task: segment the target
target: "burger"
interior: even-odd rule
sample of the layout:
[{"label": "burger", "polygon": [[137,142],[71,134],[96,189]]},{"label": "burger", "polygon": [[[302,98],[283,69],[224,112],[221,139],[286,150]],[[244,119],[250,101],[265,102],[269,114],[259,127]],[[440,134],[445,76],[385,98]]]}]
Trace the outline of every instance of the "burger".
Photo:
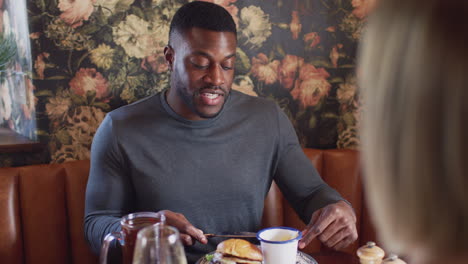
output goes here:
[{"label": "burger", "polygon": [[256,246],[245,240],[241,239],[228,239],[218,244],[216,251],[213,256],[213,257],[209,263],[212,264],[261,264],[263,259],[262,253],[260,249]]}]

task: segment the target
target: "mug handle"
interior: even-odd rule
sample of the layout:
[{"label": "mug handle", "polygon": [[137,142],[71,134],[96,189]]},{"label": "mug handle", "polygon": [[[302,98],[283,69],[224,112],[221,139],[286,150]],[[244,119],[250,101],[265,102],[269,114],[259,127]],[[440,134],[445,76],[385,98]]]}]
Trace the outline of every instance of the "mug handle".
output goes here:
[{"label": "mug handle", "polygon": [[100,252],[100,259],[99,263],[102,264],[107,264],[108,253],[111,242],[115,239],[116,239],[120,242],[122,240],[122,236],[121,232],[113,232],[108,234],[107,234],[104,239],[103,242]]}]

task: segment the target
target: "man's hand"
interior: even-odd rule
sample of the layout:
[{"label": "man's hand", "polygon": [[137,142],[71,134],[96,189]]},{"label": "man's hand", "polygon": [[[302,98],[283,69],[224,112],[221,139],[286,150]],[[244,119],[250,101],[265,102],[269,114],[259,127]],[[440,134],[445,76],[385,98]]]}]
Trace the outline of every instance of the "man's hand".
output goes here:
[{"label": "man's hand", "polygon": [[163,210],[162,213],[164,213],[166,220],[166,224],[177,228],[180,233],[180,237],[184,245],[192,245],[195,243],[195,239],[204,244],[207,244],[207,239],[204,235],[203,231],[195,227],[187,220],[183,214],[177,213],[167,210]]},{"label": "man's hand", "polygon": [[314,212],[310,222],[302,232],[303,236],[299,243],[299,248],[302,249],[310,243],[316,236],[325,245],[336,250],[339,250],[347,246],[356,240],[358,236],[356,226],[356,217],[354,212],[350,205],[343,201],[339,201],[339,202],[326,206]]}]

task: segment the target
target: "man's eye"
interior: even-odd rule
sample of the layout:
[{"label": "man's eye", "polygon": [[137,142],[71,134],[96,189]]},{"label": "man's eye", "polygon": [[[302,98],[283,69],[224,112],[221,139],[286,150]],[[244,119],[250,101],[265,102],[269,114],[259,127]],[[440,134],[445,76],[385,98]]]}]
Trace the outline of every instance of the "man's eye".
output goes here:
[{"label": "man's eye", "polygon": [[192,63],[195,68],[203,70],[208,68],[208,65],[201,65],[194,63]]},{"label": "man's eye", "polygon": [[226,66],[222,66],[223,70],[231,70],[234,68]]}]

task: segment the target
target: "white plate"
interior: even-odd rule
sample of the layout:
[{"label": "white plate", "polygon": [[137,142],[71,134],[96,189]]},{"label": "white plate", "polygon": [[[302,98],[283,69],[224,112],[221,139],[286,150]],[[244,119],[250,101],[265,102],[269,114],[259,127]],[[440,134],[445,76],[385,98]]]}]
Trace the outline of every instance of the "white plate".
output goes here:
[{"label": "white plate", "polygon": [[[318,264],[315,259],[314,259],[310,256],[307,254],[300,251],[298,251],[297,254],[296,264]],[[209,262],[203,257],[196,262],[196,264],[209,264]],[[214,252],[212,252],[208,254],[214,254]]]}]

